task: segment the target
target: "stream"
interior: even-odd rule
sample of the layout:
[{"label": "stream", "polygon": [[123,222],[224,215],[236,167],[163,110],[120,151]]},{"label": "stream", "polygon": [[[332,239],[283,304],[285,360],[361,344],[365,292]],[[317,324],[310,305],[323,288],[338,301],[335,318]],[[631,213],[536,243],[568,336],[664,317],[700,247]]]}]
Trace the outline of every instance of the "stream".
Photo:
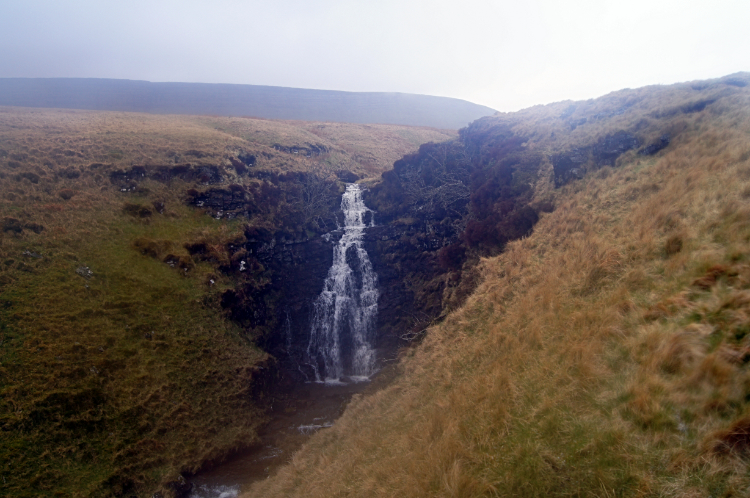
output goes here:
[{"label": "stream", "polygon": [[271,421],[259,434],[260,442],[254,446],[212,469],[198,474],[190,479],[194,486],[189,498],[234,498],[247,491],[253,482],[267,478],[275,473],[307,439],[321,429],[332,426],[342,412],[352,395],[363,390],[365,383],[339,384],[333,385],[322,383],[308,383],[299,385],[283,399],[275,400],[270,415]]}]

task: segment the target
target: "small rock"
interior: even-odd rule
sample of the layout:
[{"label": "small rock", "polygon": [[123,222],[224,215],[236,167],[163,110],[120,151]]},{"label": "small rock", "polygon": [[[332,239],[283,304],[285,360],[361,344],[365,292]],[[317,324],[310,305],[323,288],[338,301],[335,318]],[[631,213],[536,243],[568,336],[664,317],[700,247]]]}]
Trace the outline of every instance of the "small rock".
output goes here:
[{"label": "small rock", "polygon": [[184,498],[190,495],[190,493],[193,489],[193,483],[187,481],[183,475],[179,475],[177,480],[167,483],[167,486],[171,488],[176,498]]},{"label": "small rock", "polygon": [[89,267],[85,266],[80,266],[75,270],[77,274],[88,280],[88,279],[92,278],[94,274],[92,270]]}]

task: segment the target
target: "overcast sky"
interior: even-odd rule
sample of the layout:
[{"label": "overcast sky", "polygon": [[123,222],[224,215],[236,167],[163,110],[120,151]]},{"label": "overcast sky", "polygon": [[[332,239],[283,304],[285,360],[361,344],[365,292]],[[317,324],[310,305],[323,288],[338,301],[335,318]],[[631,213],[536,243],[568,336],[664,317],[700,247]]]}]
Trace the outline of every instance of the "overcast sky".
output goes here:
[{"label": "overcast sky", "polygon": [[739,71],[750,71],[750,0],[635,0],[614,2],[603,0],[426,0],[264,0],[131,0],[127,2],[100,0],[1,0],[0,5],[0,77],[90,77],[182,82],[235,83],[353,91],[392,91],[455,97],[507,111],[561,100],[593,98],[623,88],[717,77]]}]

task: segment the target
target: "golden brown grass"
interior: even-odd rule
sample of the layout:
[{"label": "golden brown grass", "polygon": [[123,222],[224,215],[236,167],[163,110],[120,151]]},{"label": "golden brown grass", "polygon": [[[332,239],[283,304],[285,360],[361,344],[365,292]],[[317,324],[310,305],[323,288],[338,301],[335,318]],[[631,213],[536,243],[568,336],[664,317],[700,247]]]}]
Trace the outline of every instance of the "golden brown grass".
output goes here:
[{"label": "golden brown grass", "polygon": [[[228,164],[227,158],[242,150],[257,156],[257,168],[278,171],[300,171],[322,166],[334,171],[345,169],[364,177],[374,177],[389,168],[396,159],[417,149],[421,143],[447,140],[456,136],[455,131],[418,127],[281,121],[245,118],[230,118],[191,116],[176,116],[94,111],[33,109],[0,107],[0,148],[7,154],[21,154],[24,158],[15,162],[39,168],[44,172],[57,168],[88,166],[92,162],[122,167],[138,164],[169,164],[189,162],[195,164]],[[303,147],[307,144],[323,145],[330,153],[309,158],[276,150],[273,146]]]},{"label": "golden brown grass", "polygon": [[[556,211],[544,215],[530,237],[511,243],[502,255],[482,261],[483,282],[463,307],[429,332],[422,345],[403,354],[401,375],[392,385],[371,396],[355,398],[334,427],[316,434],[274,478],[256,483],[247,496],[415,496],[747,496],[749,488],[750,333],[750,94],[742,91],[703,111],[664,117],[659,126],[680,130],[675,146],[655,157],[624,156],[618,169],[606,168],[556,192]],[[680,92],[673,101],[660,94],[665,109],[683,105]],[[526,112],[536,116],[550,111],[544,108]]]},{"label": "golden brown grass", "polygon": [[393,163],[405,155],[416,151],[419,145],[428,142],[442,142],[456,137],[457,133],[452,130],[441,130],[423,127],[412,127],[393,125],[336,123],[328,122],[281,121],[239,118],[204,118],[205,122],[228,133],[269,148],[269,153],[278,154],[272,148],[274,144],[304,147],[308,144],[322,145],[330,151],[318,160],[333,171],[344,170],[352,171],[366,178],[374,178],[392,167]]}]

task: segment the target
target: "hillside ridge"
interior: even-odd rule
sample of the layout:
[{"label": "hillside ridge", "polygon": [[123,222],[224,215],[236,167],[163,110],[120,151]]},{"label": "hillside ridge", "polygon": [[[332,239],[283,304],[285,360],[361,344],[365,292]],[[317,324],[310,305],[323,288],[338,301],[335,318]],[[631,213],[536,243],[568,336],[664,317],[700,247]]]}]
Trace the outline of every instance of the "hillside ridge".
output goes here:
[{"label": "hillside ridge", "polygon": [[271,119],[425,126],[447,129],[457,129],[480,117],[495,113],[493,109],[458,99],[406,93],[332,91],[256,85],[155,82],[132,80],[88,78],[0,78],[0,105],[26,107],[62,108],[156,113],[254,117]]},{"label": "hillside ridge", "polygon": [[[750,90],[750,75],[744,73],[714,80],[619,91],[591,101],[558,103],[478,120],[461,132],[462,143],[450,142],[480,156],[481,181],[492,180],[500,189],[480,188],[465,201],[479,215],[469,220],[459,241],[465,251],[485,251],[476,270],[478,284],[462,305],[420,334],[418,344],[403,352],[398,367],[400,374],[389,386],[372,395],[356,397],[333,427],[319,432],[273,477],[254,483],[247,497],[414,496],[746,496],[750,487],[747,470],[750,441]],[[424,147],[384,175],[382,202],[403,225],[419,211],[445,209],[436,195],[463,179],[445,174],[445,164],[461,164],[463,154],[439,156],[434,146]],[[530,202],[550,203],[554,209],[541,209],[532,233],[518,240],[494,240],[516,199],[498,194],[524,185]],[[465,265],[452,271],[451,279],[467,269],[461,251],[447,262]],[[401,203],[391,193],[400,189],[412,196]]]}]

